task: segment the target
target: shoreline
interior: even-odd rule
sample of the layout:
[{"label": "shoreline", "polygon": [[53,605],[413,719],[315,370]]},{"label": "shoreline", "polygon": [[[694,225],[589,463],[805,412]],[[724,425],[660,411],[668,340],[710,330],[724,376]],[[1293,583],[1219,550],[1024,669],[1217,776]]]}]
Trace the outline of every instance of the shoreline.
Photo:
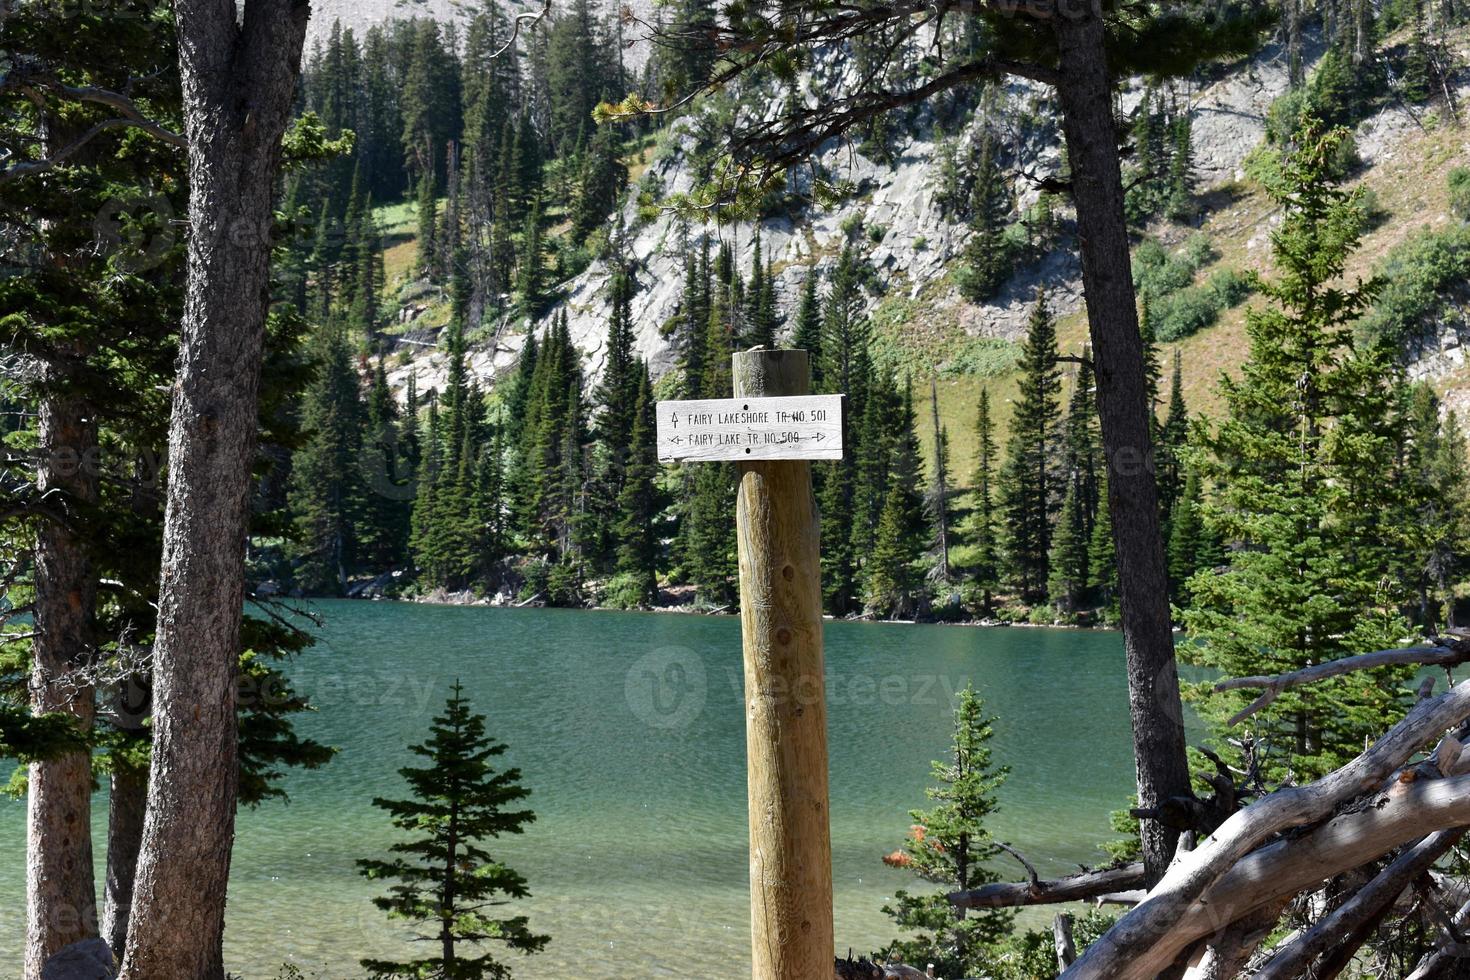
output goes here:
[{"label": "shoreline", "polygon": [[[270,590],[261,593],[260,587],[271,583],[262,583],[251,593],[259,598],[292,598],[306,600],[332,600],[401,603],[442,606],[475,606],[499,609],[555,608],[570,611],[615,612],[706,617],[722,616],[738,617],[738,610],[731,607],[704,609],[688,603],[667,603],[631,609],[597,604],[577,606],[548,606],[539,594],[527,600],[512,600],[501,594],[489,598],[466,590],[452,592],[441,589],[410,596],[369,593],[368,589],[387,575],[361,581],[356,590],[342,596]],[[1119,632],[1116,626],[1065,622],[1037,623],[1024,620],[1005,620],[993,618],[969,619],[884,619],[862,616],[840,617],[824,614],[823,622],[847,622],[880,625],[916,625],[976,628],[1060,629],[1080,631]]]}]

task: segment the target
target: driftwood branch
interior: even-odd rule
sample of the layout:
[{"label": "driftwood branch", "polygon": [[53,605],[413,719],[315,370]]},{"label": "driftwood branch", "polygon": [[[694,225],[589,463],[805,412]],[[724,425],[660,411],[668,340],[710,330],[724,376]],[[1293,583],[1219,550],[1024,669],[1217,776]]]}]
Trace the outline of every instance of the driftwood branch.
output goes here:
[{"label": "driftwood branch", "polygon": [[1470,956],[1470,947],[1463,943],[1461,933],[1466,927],[1470,927],[1470,901],[1466,901],[1450,919],[1444,940],[1433,952],[1423,958],[1406,980],[1448,980],[1461,970]]},{"label": "driftwood branch", "polygon": [[1452,666],[1470,662],[1470,646],[1456,648],[1435,646],[1385,650],[1333,660],[1280,675],[1263,675],[1228,679],[1215,684],[1216,692],[1243,689],[1259,689],[1263,692],[1257,699],[1229,720],[1226,726],[1233,726],[1269,705],[1284,691],[1303,685],[1358,671],[1401,665]]},{"label": "driftwood branch", "polygon": [[1465,832],[1462,827],[1430,835],[1407,850],[1339,907],[1289,943],[1282,946],[1256,975],[1256,980],[1290,980],[1305,973],[1317,958],[1342,942],[1344,936],[1356,934],[1366,925],[1386,911],[1404,890],[1458,842]]},{"label": "driftwood branch", "polygon": [[[1205,934],[1228,924],[1269,899],[1271,889],[1260,888],[1260,881],[1278,877],[1274,868],[1256,883],[1254,900],[1240,899],[1240,908],[1227,919],[1220,920],[1221,910],[1232,906],[1214,901],[1202,909],[1198,903],[1207,892],[1213,893],[1242,869],[1279,844],[1256,851],[1265,842],[1285,830],[1327,819],[1340,804],[1374,791],[1428,741],[1470,716],[1470,682],[1464,682],[1439,697],[1419,702],[1403,720],[1351,763],[1311,784],[1278,791],[1235,813],[1195,849],[1177,861],[1147,897],[1086,951],[1066,976],[1102,980],[1142,980],[1166,969],[1182,951]],[[1429,813],[1403,816],[1401,806],[1394,809],[1406,823],[1402,836],[1384,841],[1374,836],[1369,843],[1383,847],[1365,855],[1348,847],[1340,854],[1322,855],[1312,871],[1325,871],[1347,858],[1355,858],[1348,868],[1364,863],[1407,840],[1456,823],[1429,826]],[[1439,794],[1452,786],[1470,791],[1470,784],[1459,779],[1409,782],[1406,793]],[[1205,933],[1191,933],[1183,924],[1206,916],[1212,920]],[[1301,840],[1294,840],[1292,855],[1277,855],[1275,860],[1294,860],[1297,848],[1308,854]],[[1351,814],[1329,823],[1317,833],[1362,814]],[[1460,804],[1470,814],[1469,798]],[[1369,812],[1380,817],[1385,808]],[[1360,849],[1372,850],[1355,840]]]},{"label": "driftwood branch", "polygon": [[1037,880],[1015,883],[993,883],[971,890],[952,893],[948,897],[951,903],[962,908],[978,909],[1064,903],[1098,898],[1113,893],[1141,887],[1145,880],[1144,867],[1140,862],[1122,867],[1087,872],[1051,880]]},{"label": "driftwood branch", "polygon": [[1031,887],[1036,889],[1040,884],[1039,876],[1035,867],[1026,858],[1010,845],[1003,842],[995,842],[995,846],[1009,854],[1017,860],[1023,866],[1027,873]]},{"label": "driftwood branch", "polygon": [[[1333,877],[1376,860],[1396,848],[1430,833],[1470,824],[1470,775],[1450,779],[1413,781],[1375,797],[1365,808],[1343,813],[1301,837],[1283,838],[1246,856],[1191,902],[1184,912],[1131,951],[1119,949],[1117,927],[1096,942],[1065,977],[1094,976],[1133,980],[1159,975],[1190,947],[1260,908],[1313,888]],[[1118,963],[1115,973],[1096,974],[1079,970],[1096,950],[1111,955],[1093,958],[1089,970],[1099,963]],[[1147,901],[1125,917],[1124,921],[1148,910]]]},{"label": "driftwood branch", "polygon": [[1055,916],[1053,923],[1053,932],[1054,946],[1057,958],[1059,971],[1067,969],[1076,959],[1076,950],[1072,927],[1072,918],[1068,913],[1060,912]]},{"label": "driftwood branch", "polygon": [[1183,980],[1231,980],[1247,974],[1246,969],[1254,954],[1276,925],[1288,901],[1283,899],[1264,906],[1239,920],[1209,939],[1184,974]]}]

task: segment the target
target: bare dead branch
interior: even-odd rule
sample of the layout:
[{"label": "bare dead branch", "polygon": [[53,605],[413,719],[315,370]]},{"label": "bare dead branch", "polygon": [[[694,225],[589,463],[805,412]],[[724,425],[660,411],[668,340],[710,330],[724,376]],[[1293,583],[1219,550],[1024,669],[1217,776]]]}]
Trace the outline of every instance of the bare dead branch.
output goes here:
[{"label": "bare dead branch", "polygon": [[1282,946],[1256,975],[1256,980],[1291,980],[1307,971],[1316,959],[1341,942],[1344,936],[1354,934],[1388,908],[1406,888],[1458,842],[1465,832],[1463,827],[1432,834],[1404,852],[1338,908],[1289,943]]},{"label": "bare dead branch", "polygon": [[1021,854],[1014,848],[1004,842],[995,842],[997,847],[1014,857],[1026,870],[1032,887],[1038,887],[1040,883],[1039,876],[1034,866]]},{"label": "bare dead branch", "polygon": [[1009,883],[996,883],[965,891],[951,893],[948,897],[951,903],[962,908],[993,908],[1061,903],[1099,898],[1108,894],[1140,887],[1146,880],[1141,862],[1121,867],[1086,872],[1057,879]]},{"label": "bare dead branch", "polygon": [[550,15],[551,0],[543,0],[541,7],[537,10],[518,14],[513,18],[511,34],[504,44],[490,55],[491,60],[497,59],[513,49],[518,40],[523,28],[533,28]]},{"label": "bare dead branch", "polygon": [[1208,940],[1201,955],[1185,972],[1182,980],[1232,980],[1245,974],[1245,968],[1260,945],[1269,935],[1287,904],[1287,900],[1279,900],[1252,912]]},{"label": "bare dead branch", "polygon": [[107,107],[118,113],[116,117],[99,121],[79,136],[46,158],[15,163],[0,170],[0,184],[23,177],[46,172],[63,163],[103,133],[126,128],[136,129],[146,133],[166,144],[179,148],[188,148],[185,137],[169,129],[145,114],[132,99],[121,93],[93,86],[68,85],[49,72],[39,70],[31,66],[18,66],[0,80],[0,91],[22,92],[38,103],[44,103],[47,95],[64,100]]},{"label": "bare dead branch", "polygon": [[1464,963],[1465,957],[1470,954],[1470,950],[1461,941],[1460,932],[1470,925],[1470,901],[1465,901],[1451,918],[1444,940],[1433,952],[1423,958],[1406,980],[1448,980]]},{"label": "bare dead branch", "polygon": [[[1464,682],[1439,697],[1419,702],[1399,724],[1346,766],[1306,786],[1280,790],[1235,813],[1193,851],[1181,857],[1146,898],[1085,952],[1067,976],[1100,980],[1142,980],[1163,970],[1197,937],[1178,927],[1187,916],[1195,916],[1200,897],[1245,865],[1257,847],[1282,831],[1328,818],[1339,804],[1375,790],[1429,740],[1470,716],[1470,682]],[[1213,924],[1216,929],[1270,898],[1262,893],[1257,901],[1244,903],[1238,914]],[[1408,782],[1409,794],[1418,786],[1460,785],[1460,779]],[[1372,858],[1372,854],[1347,866],[1354,867]],[[1406,839],[1386,842],[1384,851]],[[1439,828],[1432,826],[1422,829],[1415,837]],[[1220,906],[1211,906],[1210,915],[1217,915]],[[1334,861],[1323,858],[1322,863],[1329,868]]]},{"label": "bare dead branch", "polygon": [[1059,971],[1067,969],[1076,959],[1076,950],[1072,927],[1072,917],[1067,912],[1058,912],[1053,921],[1053,936]]},{"label": "bare dead branch", "polygon": [[1263,689],[1261,696],[1227,722],[1227,726],[1233,726],[1272,703],[1279,694],[1295,687],[1358,671],[1400,665],[1453,666],[1470,661],[1470,647],[1456,648],[1434,646],[1386,650],[1337,659],[1280,675],[1268,676],[1264,675],[1228,679],[1215,684],[1215,691],[1220,692],[1241,689]]}]

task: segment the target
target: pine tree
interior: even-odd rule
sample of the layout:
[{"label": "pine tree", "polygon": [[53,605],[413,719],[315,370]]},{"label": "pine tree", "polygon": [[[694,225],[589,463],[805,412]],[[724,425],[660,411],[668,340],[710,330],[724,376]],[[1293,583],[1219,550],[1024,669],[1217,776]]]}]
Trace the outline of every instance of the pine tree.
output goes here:
[{"label": "pine tree", "polygon": [[897,429],[890,437],[892,449],[881,510],[877,518],[873,544],[864,571],[864,605],[870,613],[885,617],[906,616],[914,610],[917,588],[915,565],[925,550],[925,527],[923,498],[920,490],[921,466],[911,389],[906,389],[895,418]]},{"label": "pine tree", "polygon": [[390,847],[392,858],[358,860],[359,873],[370,880],[392,882],[388,895],[372,901],[390,916],[425,928],[416,938],[438,945],[437,955],[406,961],[363,959],[360,964],[375,976],[414,978],[435,977],[465,979],[510,977],[510,970],[482,947],[495,942],[514,952],[529,955],[542,950],[550,939],[531,931],[527,916],[493,917],[488,910],[531,895],[525,878],[484,850],[483,840],[521,833],[536,817],[529,809],[514,809],[529,796],[517,768],[497,770],[492,762],[507,750],[485,733],[485,716],[474,713],[457,680],[442,714],[435,717],[427,742],[409,747],[427,765],[400,769],[412,795],[398,800],[375,798],[372,805],[389,813],[393,826],[408,837]]},{"label": "pine tree", "polygon": [[1167,413],[1158,433],[1156,454],[1160,503],[1166,519],[1171,513],[1175,502],[1183,491],[1185,477],[1182,457],[1188,440],[1188,417],[1182,391],[1182,365],[1180,352],[1175,350]]},{"label": "pine tree", "polygon": [[962,254],[962,271],[957,279],[960,290],[970,300],[980,302],[992,298],[1010,278],[1014,267],[1014,258],[1009,244],[1004,236],[1006,218],[1011,209],[1011,202],[994,157],[993,139],[986,129],[982,134],[971,199],[971,236]]},{"label": "pine tree", "polygon": [[755,238],[750,281],[745,301],[744,332],[740,342],[743,350],[758,346],[774,348],[777,329],[773,282],[770,267],[763,262],[761,237],[758,233]]},{"label": "pine tree", "polygon": [[1187,472],[1183,487],[1173,503],[1169,519],[1170,535],[1167,544],[1167,557],[1172,601],[1177,607],[1186,608],[1191,602],[1189,584],[1193,576],[1206,567],[1203,561],[1205,531],[1202,514],[1203,497],[1200,476],[1191,467]]},{"label": "pine tree", "polygon": [[610,54],[597,26],[596,18],[589,0],[572,0],[566,11],[551,24],[546,36],[544,73],[549,117],[548,137],[551,151],[562,158],[579,142],[592,118],[593,111],[604,98],[621,98],[626,92],[620,92]]},{"label": "pine tree", "polygon": [[686,257],[683,288],[676,327],[676,346],[686,396],[693,399],[702,398],[702,386],[706,359],[705,350],[710,310],[710,284],[708,258],[708,241],[704,240],[700,254]]},{"label": "pine tree", "polygon": [[1091,538],[1085,517],[1081,481],[1070,480],[1052,534],[1052,542],[1049,564],[1048,592],[1050,602],[1065,614],[1076,611],[1083,602],[1083,595],[1089,584]]},{"label": "pine tree", "polygon": [[[1088,548],[1088,587],[1095,601],[1105,607],[1112,607],[1118,595],[1118,577],[1116,551],[1110,507],[1104,506],[1099,508],[1098,517],[1093,526]],[[1105,469],[1100,489],[1103,500],[1107,498],[1107,474]]]},{"label": "pine tree", "polygon": [[942,583],[948,583],[951,576],[950,550],[951,546],[951,470],[950,441],[947,428],[940,423],[939,415],[937,385],[931,375],[931,408],[934,436],[934,450],[930,484],[925,505],[933,528],[933,544],[935,555],[934,577]]},{"label": "pine tree", "polygon": [[492,428],[490,439],[479,465],[475,511],[475,519],[479,529],[479,553],[476,563],[481,569],[489,571],[508,554],[510,543],[508,539],[505,472],[505,424],[495,424]]},{"label": "pine tree", "polygon": [[410,20],[408,27],[412,34],[411,45],[398,102],[403,126],[400,143],[409,153],[409,169],[421,179],[425,176],[429,177],[428,193],[436,197],[444,186],[449,144],[461,133],[460,72],[453,52],[447,43],[438,21],[428,18]]},{"label": "pine tree", "polygon": [[1100,472],[1103,467],[1100,435],[1098,429],[1096,394],[1090,350],[1084,348],[1073,384],[1062,435],[1062,477],[1069,489],[1075,484],[1078,503],[1078,512],[1085,537],[1089,535],[1100,506]]},{"label": "pine tree", "polygon": [[[684,565],[701,601],[718,606],[729,604],[733,597],[733,580],[736,573],[734,522],[736,491],[733,467],[694,463],[690,496],[686,505],[682,551]],[[704,348],[704,368],[700,389],[705,398],[727,398],[732,394],[731,361],[733,333],[722,292],[716,290],[710,311]]]},{"label": "pine tree", "polygon": [[942,892],[913,895],[903,890],[896,891],[893,904],[884,909],[898,927],[917,936],[895,940],[885,951],[889,959],[913,963],[932,963],[941,976],[990,976],[994,966],[987,952],[1010,932],[1013,913],[1007,910],[972,912],[951,905],[944,893],[967,890],[999,879],[987,866],[1002,853],[985,822],[997,809],[996,793],[1010,770],[993,762],[990,742],[994,734],[994,719],[986,716],[983,701],[971,685],[958,694],[950,756],[932,764],[932,775],[938,784],[925,792],[934,805],[931,809],[911,811],[914,831],[903,847],[907,866],[924,881],[944,885]]},{"label": "pine tree", "polygon": [[657,482],[658,468],[654,412],[655,406],[652,383],[645,363],[638,365],[638,386],[632,422],[626,474],[618,501],[619,522],[616,531],[618,573],[633,578],[641,603],[651,603],[657,598],[658,516],[660,508]]},{"label": "pine tree", "polygon": [[657,51],[657,65],[663,96],[672,105],[685,95],[698,89],[708,81],[718,58],[718,50],[714,42],[714,31],[718,22],[717,4],[712,0],[678,0],[672,7],[672,17],[666,29],[680,42],[672,45],[659,45]]},{"label": "pine tree", "polygon": [[611,306],[601,382],[592,396],[597,412],[595,431],[599,463],[595,495],[597,501],[596,514],[598,526],[588,530],[593,559],[608,562],[615,558],[614,527],[617,521],[616,509],[621,498],[628,467],[640,385],[645,368],[634,356],[631,311],[632,279],[624,269],[614,274],[610,287]]},{"label": "pine tree", "polygon": [[1165,215],[1176,222],[1192,221],[1199,211],[1194,199],[1193,151],[1192,142],[1192,124],[1189,110],[1185,108],[1175,119],[1171,128],[1172,148],[1169,165],[1167,197],[1164,206]]},{"label": "pine tree", "polygon": [[996,523],[994,485],[998,448],[995,441],[988,388],[982,388],[979,399],[977,418],[977,464],[973,482],[973,495],[974,501],[971,540],[975,555],[974,582],[981,591],[981,611],[988,612],[992,609],[994,591],[999,587],[999,537]]},{"label": "pine tree", "polygon": [[628,170],[619,157],[619,140],[614,126],[605,125],[597,127],[584,155],[576,193],[570,213],[574,237],[579,241],[584,240],[591,232],[605,224],[609,215],[618,207],[620,197],[627,186]]},{"label": "pine tree", "polygon": [[538,199],[528,212],[522,231],[516,265],[517,272],[516,291],[520,314],[529,321],[533,321],[540,310],[544,299],[544,265],[541,209]]},{"label": "pine tree", "polygon": [[[1225,569],[1190,579],[1191,605],[1184,620],[1195,643],[1187,648],[1197,660],[1230,676],[1291,670],[1354,653],[1392,646],[1409,631],[1398,611],[1391,570],[1396,554],[1410,549],[1415,534],[1402,523],[1401,481],[1385,480],[1407,435],[1392,406],[1402,390],[1396,358],[1386,347],[1355,345],[1352,324],[1372,300],[1372,286],[1335,286],[1363,228],[1359,198],[1342,190],[1330,175],[1334,155],[1347,134],[1309,122],[1282,166],[1282,182],[1270,191],[1285,213],[1272,241],[1279,279],[1259,283],[1271,306],[1247,314],[1250,355],[1239,377],[1221,381],[1228,414],[1205,440],[1206,462],[1220,489],[1205,507],[1206,526],[1233,543]],[[1287,691],[1249,720],[1259,763],[1270,778],[1313,778],[1346,762],[1402,707],[1405,670],[1383,670]],[[1218,722],[1241,709],[1249,696],[1195,691],[1205,718]]]},{"label": "pine tree", "polygon": [[1466,555],[1470,553],[1470,513],[1464,503],[1467,478],[1465,439],[1455,412],[1450,410],[1441,421],[1441,401],[1429,385],[1420,381],[1410,389],[1405,408],[1410,440],[1404,451],[1399,478],[1409,486],[1408,503],[1410,511],[1403,519],[1418,522],[1428,538],[1423,551],[1408,557],[1403,577],[1417,598],[1419,626],[1428,634],[1446,622],[1453,623],[1454,586]]},{"label": "pine tree", "polygon": [[1005,522],[1005,562],[1007,575],[1024,601],[1035,602],[1045,598],[1048,579],[1052,519],[1057,507],[1058,485],[1055,460],[1059,414],[1057,354],[1055,324],[1043,295],[1034,306],[1019,363],[1021,379],[999,486],[1000,506]]},{"label": "pine tree", "polygon": [[307,590],[345,594],[348,573],[356,562],[357,529],[364,500],[359,475],[359,456],[363,417],[358,380],[341,324],[333,323],[323,330],[318,358],[319,372],[303,398],[302,422],[309,439],[295,457],[289,502],[304,548],[299,576]]},{"label": "pine tree", "polygon": [[818,288],[819,275],[813,270],[806,276],[791,346],[808,351],[812,377],[812,389],[818,391],[823,390],[821,370],[823,359],[822,343],[823,323]]},{"label": "pine tree", "polygon": [[406,559],[413,477],[401,435],[398,408],[389,386],[383,362],[380,358],[375,366],[366,409],[365,428],[361,442],[361,472],[366,475],[365,500],[358,530],[362,558],[374,569],[395,567]]},{"label": "pine tree", "polygon": [[416,205],[417,227],[416,247],[418,273],[431,280],[437,277],[436,257],[438,253],[436,238],[437,234],[437,201],[432,173],[426,172],[419,179]]},{"label": "pine tree", "polygon": [[[880,443],[892,429],[882,421],[884,401],[867,402],[873,379],[869,356],[870,326],[862,310],[857,256],[850,243],[846,245],[832,274],[831,286],[822,322],[821,365],[822,392],[845,393],[848,445],[844,459],[818,468],[823,591],[826,610],[837,616],[856,611],[859,588],[859,560],[870,544],[887,492],[880,473],[886,472],[886,456]],[[865,522],[857,517],[860,510],[868,514]]]}]

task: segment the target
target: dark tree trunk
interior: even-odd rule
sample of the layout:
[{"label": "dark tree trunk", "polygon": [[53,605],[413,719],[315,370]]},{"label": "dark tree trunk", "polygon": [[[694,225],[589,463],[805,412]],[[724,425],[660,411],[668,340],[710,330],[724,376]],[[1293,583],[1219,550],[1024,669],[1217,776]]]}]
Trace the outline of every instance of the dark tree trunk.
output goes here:
[{"label": "dark tree trunk", "polygon": [[[95,503],[97,495],[97,431],[93,414],[83,398],[65,393],[69,371],[53,362],[42,369],[48,393],[40,404],[37,485],[55,519],[43,519],[38,528],[35,555],[35,605],[31,705],[36,712],[64,712],[76,717],[79,729],[90,729],[96,711],[88,669],[92,663],[96,583],[86,546],[76,531],[81,509]],[[30,766],[27,797],[27,936],[24,971],[27,980],[38,978],[45,960],[65,946],[98,934],[91,837],[91,754],[81,751]]]},{"label": "dark tree trunk", "polygon": [[[1059,50],[1058,90],[1071,169],[1086,298],[1096,372],[1098,409],[1109,472],[1109,503],[1115,538],[1121,613],[1126,648],[1130,708],[1140,806],[1153,807],[1169,797],[1188,795],[1190,788],[1152,450],[1142,343],[1135,304],[1112,96],[1114,86],[1106,65],[1103,22],[1090,0],[1062,0],[1054,24]],[[1177,833],[1152,820],[1143,820],[1141,831],[1145,863],[1150,883],[1162,876],[1174,851]]]},{"label": "dark tree trunk", "polygon": [[143,835],[148,780],[147,769],[118,765],[111,774],[109,789],[109,818],[102,936],[118,955],[125,949],[138,859]]},{"label": "dark tree trunk", "polygon": [[251,463],[256,449],[258,394],[269,291],[270,230],[281,138],[290,116],[309,8],[305,0],[247,0],[239,22],[235,0],[175,0],[190,170],[188,280],[170,428],[169,474],[155,655],[153,747],[147,809],[122,976],[128,980],[221,980],[222,935],[237,793],[236,690]]}]

